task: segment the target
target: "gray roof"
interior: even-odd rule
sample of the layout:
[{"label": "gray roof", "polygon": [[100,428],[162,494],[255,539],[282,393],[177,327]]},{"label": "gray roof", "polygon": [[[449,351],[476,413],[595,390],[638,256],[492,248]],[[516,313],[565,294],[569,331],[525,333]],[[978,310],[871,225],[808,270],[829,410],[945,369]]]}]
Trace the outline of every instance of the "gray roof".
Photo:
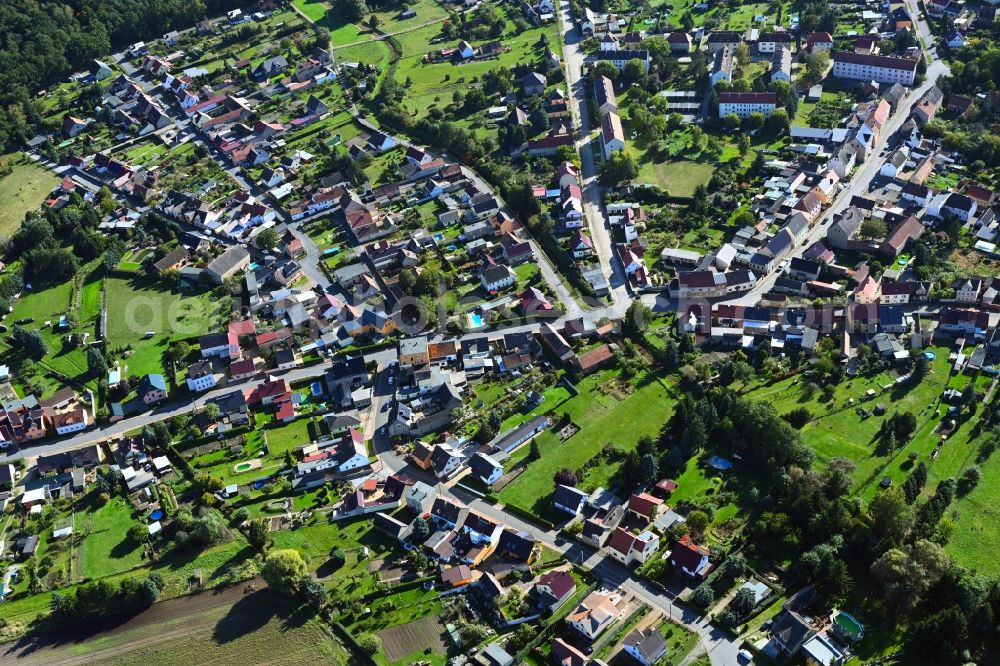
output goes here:
[{"label": "gray roof", "polygon": [[634,630],[625,638],[625,645],[634,646],[643,656],[647,662],[651,662],[658,658],[665,652],[667,645],[665,640],[660,632],[654,628],[649,628],[645,630],[639,629]]},{"label": "gray roof", "polygon": [[237,245],[229,248],[210,263],[207,268],[211,272],[217,275],[224,275],[230,272],[242,262],[250,258],[247,249]]}]

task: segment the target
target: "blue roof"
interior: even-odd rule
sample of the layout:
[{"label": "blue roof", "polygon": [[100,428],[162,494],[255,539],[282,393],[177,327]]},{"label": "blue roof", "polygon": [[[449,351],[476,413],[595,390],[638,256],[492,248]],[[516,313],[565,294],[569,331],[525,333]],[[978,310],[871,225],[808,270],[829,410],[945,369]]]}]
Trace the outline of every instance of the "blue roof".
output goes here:
[{"label": "blue roof", "polygon": [[150,385],[155,388],[165,391],[167,391],[167,385],[162,374],[148,374],[143,379]]}]

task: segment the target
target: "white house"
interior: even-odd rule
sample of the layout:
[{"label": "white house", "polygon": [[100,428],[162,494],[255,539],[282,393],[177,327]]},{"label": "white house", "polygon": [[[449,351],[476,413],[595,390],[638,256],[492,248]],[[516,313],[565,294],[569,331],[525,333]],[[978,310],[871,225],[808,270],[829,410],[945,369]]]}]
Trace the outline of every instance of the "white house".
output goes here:
[{"label": "white house", "polygon": [[588,494],[574,487],[558,484],[553,494],[553,503],[556,509],[574,516],[578,515],[589,498]]},{"label": "white house", "polygon": [[85,430],[90,424],[90,419],[87,410],[82,408],[78,408],[73,410],[57,414],[53,417],[53,421],[57,434],[64,435]]},{"label": "white house", "polygon": [[723,81],[731,82],[734,63],[734,53],[732,48],[726,46],[714,52],[713,62],[710,71],[710,81],[713,86]]},{"label": "white house", "polygon": [[497,481],[503,475],[503,466],[490,456],[481,452],[477,452],[470,460],[470,469],[473,476],[479,479],[482,483],[488,487]]},{"label": "white house", "polygon": [[968,196],[951,192],[941,192],[933,198],[927,207],[927,214],[937,217],[943,217],[947,214],[955,217],[963,222],[968,222],[973,219],[978,208],[977,202]]},{"label": "white house", "polygon": [[624,150],[625,146],[625,136],[620,118],[616,112],[608,112],[602,118],[602,136],[604,155],[606,159],[610,158],[611,154],[617,151]]},{"label": "white house", "polygon": [[957,278],[952,285],[956,291],[955,300],[961,303],[972,304],[978,303],[983,286],[983,281],[979,278]]},{"label": "white house", "polygon": [[193,392],[200,392],[208,390],[216,385],[222,373],[217,373],[214,364],[211,360],[200,360],[188,367],[186,383],[189,389]]},{"label": "white house", "polygon": [[595,591],[589,595],[579,604],[575,610],[566,617],[566,622],[583,636],[591,641],[595,639],[620,617],[624,610],[616,605],[610,595]]},{"label": "white house", "polygon": [[517,278],[515,273],[509,266],[503,265],[493,265],[483,270],[480,277],[483,288],[488,292],[497,292],[507,288],[516,284]]},{"label": "white house", "polygon": [[648,529],[637,536],[622,527],[617,527],[608,542],[608,551],[614,558],[625,565],[629,565],[636,562],[644,564],[659,548],[659,537]]},{"label": "white house", "polygon": [[464,59],[472,58],[475,54],[475,49],[468,42],[463,40],[459,44],[456,50],[459,56]]},{"label": "white house", "polygon": [[669,556],[670,563],[690,577],[703,577],[708,571],[710,566],[708,549],[695,544],[686,534],[674,544]]},{"label": "white house", "polygon": [[761,113],[767,118],[774,112],[777,102],[777,95],[772,92],[726,92],[718,94],[719,108],[719,117],[723,118],[732,113],[743,119],[747,118],[754,113]]},{"label": "white house", "polygon": [[666,656],[667,652],[667,643],[657,628],[651,627],[645,629],[636,629],[629,633],[622,645],[622,649],[631,656],[643,666],[651,666]]}]

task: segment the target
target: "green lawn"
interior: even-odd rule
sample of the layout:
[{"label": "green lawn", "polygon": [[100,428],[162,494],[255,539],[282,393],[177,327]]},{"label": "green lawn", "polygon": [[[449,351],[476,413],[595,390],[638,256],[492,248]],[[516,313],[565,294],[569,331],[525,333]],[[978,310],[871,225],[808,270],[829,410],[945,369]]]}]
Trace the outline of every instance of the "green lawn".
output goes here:
[{"label": "green lawn", "polygon": [[699,639],[697,634],[688,630],[677,624],[668,620],[664,620],[657,628],[666,641],[668,648],[668,653],[673,663],[680,663],[684,658],[698,643]]},{"label": "green lawn", "polygon": [[[34,319],[33,323],[25,324],[26,328],[39,330],[47,345],[49,353],[38,363],[41,369],[50,369],[96,390],[96,378],[88,377],[84,348],[66,340],[68,332],[89,333],[89,341],[96,338],[100,298],[100,280],[94,271],[97,261],[81,267],[80,273],[85,276],[80,285],[81,295],[75,296],[76,286],[73,281],[41,284],[37,283],[14,303],[13,311],[7,319],[8,323],[22,319]],[[76,313],[78,325],[68,330],[57,330],[45,323],[58,324],[61,315],[71,315],[71,306],[75,299],[81,306]],[[61,387],[64,382],[40,372],[34,378],[44,386],[46,395]],[[12,352],[8,350],[5,357],[10,361]],[[6,349],[5,342],[0,348]]]},{"label": "green lawn", "polygon": [[[553,24],[534,28],[515,35],[512,30],[500,38],[504,46],[510,48],[497,59],[461,64],[446,62],[424,63],[423,58],[427,52],[455,46],[447,41],[430,45],[430,39],[440,31],[437,25],[399,36],[404,52],[398,63],[396,77],[401,82],[411,79],[413,84],[407,91],[402,104],[418,117],[424,117],[431,108],[435,107],[444,109],[452,104],[452,96],[455,91],[465,92],[473,81],[477,80],[489,71],[501,67],[514,68],[517,64],[533,61],[549,48],[560,51],[560,43],[557,25]],[[549,46],[543,48],[538,41],[543,34],[548,38]]]},{"label": "green lawn", "polygon": [[285,452],[306,444],[313,440],[309,427],[310,422],[309,418],[300,418],[287,424],[272,428],[266,429],[265,433],[271,456],[284,455]]},{"label": "green lawn", "polygon": [[[235,540],[222,543],[200,551],[196,549],[172,553],[153,564],[148,564],[125,572],[105,577],[110,581],[118,581],[131,576],[141,579],[154,571],[163,575],[166,584],[160,599],[168,599],[193,591],[192,584],[193,577],[199,577],[206,587],[216,586],[242,577],[241,569],[253,561],[255,553],[245,542]],[[9,624],[0,631],[0,638],[5,640],[18,636],[26,630],[29,624],[49,614],[51,606],[51,593],[43,593],[4,602],[3,607],[3,616]],[[60,590],[67,594],[74,592],[77,585],[71,585]]]},{"label": "green lawn", "polygon": [[305,14],[311,21],[316,22],[321,20],[325,17],[328,6],[326,2],[322,0],[293,0],[294,6]]},{"label": "green lawn", "polygon": [[75,530],[87,536],[80,547],[80,575],[89,578],[95,578],[118,573],[131,569],[141,564],[143,559],[143,547],[127,537],[127,531],[136,522],[131,505],[125,498],[118,496],[112,498],[103,506],[98,506],[96,493],[92,492],[84,499],[76,517]]},{"label": "green lawn", "polygon": [[39,166],[22,153],[17,152],[0,157],[0,167],[12,166],[12,173],[0,177],[0,237],[9,238],[19,227],[26,213],[36,210],[43,202],[45,198],[60,181],[55,174]]},{"label": "green lawn", "polygon": [[[879,491],[878,482],[886,476],[896,484],[903,482],[913,468],[907,457],[912,452],[928,465],[928,481],[923,494],[931,494],[939,480],[959,477],[966,468],[975,464],[981,440],[971,435],[979,414],[962,424],[943,444],[937,457],[932,459],[931,454],[942,442],[937,426],[947,417],[946,406],[938,401],[946,387],[961,389],[976,380],[977,390],[986,391],[989,379],[950,374],[947,348],[934,348],[936,359],[931,363],[932,371],[919,385],[907,385],[866,402],[860,398],[868,388],[878,390],[892,380],[884,373],[874,378],[845,379],[837,388],[830,411],[818,398],[803,400],[801,386],[790,379],[771,386],[752,390],[751,396],[772,402],[781,414],[801,405],[810,409],[816,418],[802,429],[803,440],[817,453],[817,464],[820,468],[833,456],[850,458],[857,465],[855,492],[867,501]],[[980,484],[967,496],[956,499],[947,512],[956,527],[946,550],[960,565],[988,574],[1000,572],[1000,566],[991,554],[1000,546],[1000,507],[996,499],[1000,490],[1000,458],[995,455],[980,466],[983,475]],[[852,408],[841,409],[851,397],[869,409],[883,401],[891,411],[912,411],[917,419],[917,431],[909,441],[892,454],[878,448],[875,438],[884,418],[875,416],[862,420]]]},{"label": "green lawn", "polygon": [[392,551],[393,547],[388,538],[373,529],[371,519],[363,517],[359,519],[351,519],[331,523],[321,518],[317,523],[296,529],[272,533],[271,537],[276,548],[296,548],[306,561],[310,571],[341,578],[364,573],[367,569],[368,562],[357,554],[349,558],[342,569],[330,569],[330,553],[334,548],[339,547],[348,553],[360,551],[365,547],[369,548],[372,559]]},{"label": "green lawn", "polygon": [[[409,2],[378,11],[372,13],[379,18],[379,31],[388,34],[394,34],[404,31],[413,31],[414,27],[433,21],[443,21],[448,15],[443,3],[433,0],[413,0]],[[403,7],[416,12],[416,16],[404,19],[399,16]]]},{"label": "green lawn", "polygon": [[637,182],[648,183],[659,186],[667,191],[670,195],[685,197],[692,196],[696,187],[700,184],[707,185],[715,170],[713,165],[706,163],[683,160],[677,160],[661,163],[656,163],[651,160],[640,161],[640,170]]},{"label": "green lawn", "polygon": [[[132,278],[112,277],[107,279],[108,326],[107,337],[110,348],[131,347],[133,352],[124,359],[130,376],[164,372],[162,354],[173,340],[194,338],[221,328],[226,299],[218,299],[208,292],[194,294],[170,289],[159,281],[141,276]],[[150,337],[146,336],[147,331],[154,334]]]},{"label": "green lawn", "polygon": [[[581,395],[560,402],[547,399],[541,406],[557,415],[567,412],[582,429],[564,443],[549,429],[537,437],[541,459],[529,464],[528,469],[499,494],[502,501],[543,516],[553,516],[549,496],[555,488],[554,473],[564,467],[575,470],[598,453],[607,442],[622,450],[632,450],[642,435],[655,436],[671,415],[675,396],[654,377],[647,374],[634,384],[634,390],[621,400],[601,388],[607,382],[617,383],[616,370],[607,370],[586,378],[577,385]],[[598,486],[607,487],[617,469],[617,463],[596,466],[582,481],[582,486],[589,489]],[[518,460],[526,455],[530,447],[524,446],[513,455]]]}]

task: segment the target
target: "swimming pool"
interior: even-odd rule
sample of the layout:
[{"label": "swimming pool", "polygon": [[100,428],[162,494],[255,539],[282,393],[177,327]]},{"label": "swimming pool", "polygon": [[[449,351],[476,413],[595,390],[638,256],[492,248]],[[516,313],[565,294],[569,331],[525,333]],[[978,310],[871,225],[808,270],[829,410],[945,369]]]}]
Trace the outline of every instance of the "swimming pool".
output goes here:
[{"label": "swimming pool", "polygon": [[729,470],[734,465],[731,461],[725,458],[713,454],[706,459],[707,464],[716,469],[721,470]]},{"label": "swimming pool", "polygon": [[864,627],[856,618],[845,612],[839,612],[834,619],[837,625],[853,640],[857,640],[864,634]]},{"label": "swimming pool", "polygon": [[482,316],[477,313],[469,313],[467,317],[468,321],[470,327],[475,329],[482,328],[483,324]]},{"label": "swimming pool", "polygon": [[444,238],[443,234],[438,233],[433,236],[434,240],[438,241],[439,242],[444,240]]},{"label": "swimming pool", "polygon": [[161,509],[157,509],[150,513],[149,519],[152,521],[158,521],[164,517],[164,513]]}]

